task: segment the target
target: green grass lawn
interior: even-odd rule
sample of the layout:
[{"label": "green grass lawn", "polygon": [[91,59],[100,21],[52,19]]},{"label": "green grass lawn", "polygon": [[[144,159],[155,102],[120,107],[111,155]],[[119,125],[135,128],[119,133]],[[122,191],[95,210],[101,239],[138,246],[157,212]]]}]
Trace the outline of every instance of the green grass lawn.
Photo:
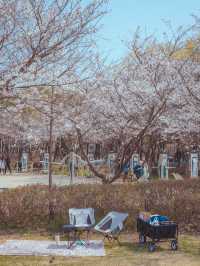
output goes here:
[{"label": "green grass lawn", "polygon": [[[200,237],[181,235],[179,242],[179,250],[175,252],[170,250],[169,243],[162,243],[154,253],[149,253],[146,247],[142,247],[137,244],[137,235],[127,234],[122,236],[121,241],[122,242],[121,246],[115,245],[112,247],[107,243],[105,244],[106,252],[106,257],[84,257],[80,258],[64,257],[53,257],[9,256],[0,256],[0,266],[43,266],[47,265],[60,266],[130,266],[180,266],[200,266]],[[10,235],[0,237],[0,242],[5,241],[5,239],[46,239],[52,237],[44,234],[42,235],[32,234],[14,235],[10,234]],[[93,238],[97,239],[100,237],[95,235]]]}]

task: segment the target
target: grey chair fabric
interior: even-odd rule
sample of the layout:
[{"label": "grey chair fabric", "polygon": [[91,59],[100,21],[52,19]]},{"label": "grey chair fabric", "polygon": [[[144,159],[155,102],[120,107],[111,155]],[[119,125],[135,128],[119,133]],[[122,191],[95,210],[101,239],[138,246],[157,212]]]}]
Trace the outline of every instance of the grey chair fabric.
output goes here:
[{"label": "grey chair fabric", "polygon": [[115,212],[113,211],[114,212],[109,212],[94,228],[96,231],[102,233],[104,236],[105,239],[106,237],[109,241],[116,240],[119,242],[119,238],[118,240],[119,235],[123,228],[123,224],[126,219],[128,216],[128,214],[126,213]]},{"label": "grey chair fabric", "polygon": [[75,208],[71,208],[70,210],[69,208],[69,218],[70,224],[80,226],[91,225],[89,226],[95,225],[95,221],[94,210],[93,208],[85,208],[79,209]]}]

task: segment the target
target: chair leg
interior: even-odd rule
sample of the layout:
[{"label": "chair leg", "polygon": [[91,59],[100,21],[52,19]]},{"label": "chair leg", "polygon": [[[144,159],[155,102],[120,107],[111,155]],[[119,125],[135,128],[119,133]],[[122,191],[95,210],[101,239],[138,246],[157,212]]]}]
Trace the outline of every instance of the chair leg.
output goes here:
[{"label": "chair leg", "polygon": [[90,232],[89,229],[86,233],[86,242],[88,246],[89,244],[89,238]]},{"label": "chair leg", "polygon": [[69,231],[67,235],[68,237],[68,249],[70,249],[75,243],[76,245],[76,242],[80,239],[79,232],[75,230],[76,231]]},{"label": "chair leg", "polygon": [[116,241],[117,241],[118,244],[121,245],[119,240],[119,236],[108,235],[104,235],[103,241],[105,241],[105,239],[107,239],[109,243],[109,245],[110,243],[112,247],[113,245],[115,240]]},{"label": "chair leg", "polygon": [[119,239],[119,235],[115,237],[115,239],[120,247],[121,244]]},{"label": "chair leg", "polygon": [[[69,232],[67,234],[67,241],[68,245],[67,243],[67,249],[70,249],[74,243],[74,237],[75,239],[74,233],[71,232]],[[71,233],[74,235],[71,237]]]},{"label": "chair leg", "polygon": [[114,239],[112,235],[108,235],[108,237],[107,238],[112,247],[113,247]]}]

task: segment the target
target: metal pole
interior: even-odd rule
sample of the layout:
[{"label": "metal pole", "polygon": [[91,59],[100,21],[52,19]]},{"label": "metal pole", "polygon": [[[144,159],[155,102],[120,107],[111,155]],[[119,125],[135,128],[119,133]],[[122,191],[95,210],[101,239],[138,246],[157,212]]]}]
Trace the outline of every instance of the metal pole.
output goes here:
[{"label": "metal pole", "polygon": [[72,159],[71,157],[72,162],[70,163],[72,163],[71,168],[71,172],[70,185],[74,184],[73,183],[73,181],[75,174],[75,156],[74,151],[74,147],[73,145]]}]

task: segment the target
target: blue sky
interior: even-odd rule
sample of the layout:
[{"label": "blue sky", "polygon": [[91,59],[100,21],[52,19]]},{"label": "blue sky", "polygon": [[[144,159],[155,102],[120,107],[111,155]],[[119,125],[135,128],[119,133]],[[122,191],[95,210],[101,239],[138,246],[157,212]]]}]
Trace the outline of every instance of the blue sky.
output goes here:
[{"label": "blue sky", "polygon": [[126,42],[131,39],[131,38],[138,25],[146,34],[150,33],[154,33],[157,38],[161,39],[162,33],[166,31],[166,26],[162,20],[171,21],[172,26],[176,28],[181,25],[187,26],[193,22],[191,15],[194,14],[200,14],[200,0],[110,0],[109,9],[110,11],[102,21],[103,26],[100,32],[98,44],[100,50],[104,55],[108,56],[109,60],[118,60],[126,51],[124,41]]}]

